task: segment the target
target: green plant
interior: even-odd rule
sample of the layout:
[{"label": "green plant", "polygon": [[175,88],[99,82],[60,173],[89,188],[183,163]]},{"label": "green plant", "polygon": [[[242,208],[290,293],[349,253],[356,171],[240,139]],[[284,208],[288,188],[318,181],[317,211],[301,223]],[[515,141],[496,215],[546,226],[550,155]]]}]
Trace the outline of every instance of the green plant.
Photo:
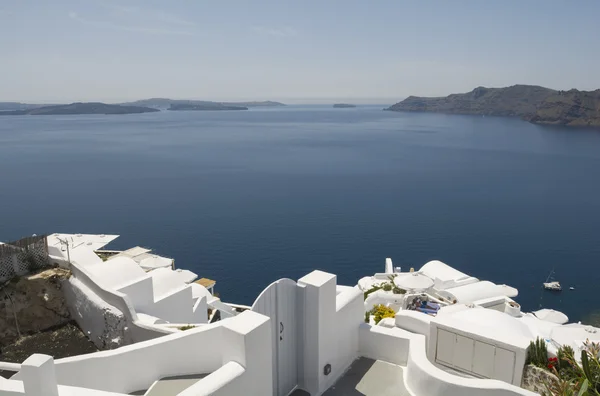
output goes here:
[{"label": "green plant", "polygon": [[557,366],[556,368],[560,379],[564,379],[566,381],[578,381],[580,376],[581,371],[576,361],[574,351],[572,347],[567,345],[559,348],[557,352]]},{"label": "green plant", "polygon": [[[558,380],[549,381],[544,382],[544,386],[547,392],[542,393],[545,395],[560,396],[583,396],[587,390],[587,379],[581,387],[576,381],[566,379],[559,377],[555,367],[552,367],[553,374],[557,375]],[[579,390],[577,393],[577,388]]]},{"label": "green plant", "polygon": [[370,311],[366,311],[368,312],[365,312],[365,323],[369,323],[370,321]]},{"label": "green plant", "polygon": [[588,384],[588,394],[596,395],[600,395],[600,362],[598,357],[596,345],[591,347],[594,349],[588,349],[590,346],[588,340],[584,345],[586,349],[581,351],[581,368],[583,372],[583,378]]},{"label": "green plant", "polygon": [[191,325],[187,325],[179,327],[179,330],[183,331],[195,328],[197,326]]},{"label": "green plant", "polygon": [[366,300],[369,294],[370,294],[376,291],[381,289],[381,287],[379,286],[373,286],[372,288],[368,290],[363,293],[364,295],[364,300]]},{"label": "green plant", "polygon": [[538,367],[546,369],[548,364],[548,356],[546,344],[544,340],[538,337],[535,341],[531,341],[527,353],[527,358],[526,363],[534,365]]},{"label": "green plant", "polygon": [[544,384],[547,390],[549,395],[558,396],[576,396],[591,395],[600,396],[600,362],[597,354],[593,353],[598,350],[597,345],[586,341],[584,348],[581,352],[581,365],[575,360],[573,349],[567,346],[560,347],[557,353],[557,367],[552,367],[551,371],[558,377],[558,381]]},{"label": "green plant", "polygon": [[392,291],[393,291],[394,294],[406,294],[406,290],[403,289],[398,287],[394,287]]},{"label": "green plant", "polygon": [[374,320],[377,325],[382,319],[387,318],[394,318],[396,313],[393,309],[382,304],[377,304],[379,305],[374,306],[372,310],[371,309],[370,314],[374,316]]},{"label": "green plant", "polygon": [[391,291],[393,287],[391,283],[385,283],[382,285],[382,289],[385,291]]}]

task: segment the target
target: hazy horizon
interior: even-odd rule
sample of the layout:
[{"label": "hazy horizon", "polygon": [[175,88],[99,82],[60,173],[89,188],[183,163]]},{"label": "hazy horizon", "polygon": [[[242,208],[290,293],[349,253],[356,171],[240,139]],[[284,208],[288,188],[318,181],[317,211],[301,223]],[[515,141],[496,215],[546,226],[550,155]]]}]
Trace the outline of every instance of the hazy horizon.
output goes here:
[{"label": "hazy horizon", "polygon": [[271,0],[258,3],[236,2],[201,2],[141,0],[99,0],[93,1],[57,0],[49,3],[7,2],[0,4],[0,34],[7,39],[0,41],[3,60],[0,64],[0,100],[30,103],[63,103],[79,101],[123,102],[155,97],[224,101],[273,100],[292,104],[348,102],[360,103],[391,104],[411,95],[438,96],[469,91],[478,86],[499,87],[521,84],[539,85],[560,90],[575,89],[590,90],[600,88],[597,72],[600,56],[597,40],[600,35],[600,26],[595,19],[600,13],[600,2],[589,0],[572,3],[558,1],[496,2],[461,1],[399,2],[390,0],[373,3],[350,1],[319,2],[315,0],[292,4]]}]

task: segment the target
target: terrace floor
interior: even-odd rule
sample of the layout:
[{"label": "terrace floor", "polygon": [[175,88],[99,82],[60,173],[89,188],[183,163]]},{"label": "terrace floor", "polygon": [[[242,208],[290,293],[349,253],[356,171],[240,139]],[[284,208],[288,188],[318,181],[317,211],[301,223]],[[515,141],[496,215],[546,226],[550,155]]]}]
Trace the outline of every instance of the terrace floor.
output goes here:
[{"label": "terrace floor", "polygon": [[[323,396],[411,396],[404,384],[403,367],[382,361],[365,358],[358,358],[349,369],[333,386],[323,393]],[[306,392],[297,389],[291,396],[309,396]]]}]

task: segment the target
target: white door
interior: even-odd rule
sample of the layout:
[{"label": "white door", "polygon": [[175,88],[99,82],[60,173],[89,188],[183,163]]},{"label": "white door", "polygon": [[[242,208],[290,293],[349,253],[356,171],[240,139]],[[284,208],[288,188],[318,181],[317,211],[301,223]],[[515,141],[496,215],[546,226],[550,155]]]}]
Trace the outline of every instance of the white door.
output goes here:
[{"label": "white door", "polygon": [[494,375],[493,378],[510,383],[512,383],[513,379],[515,363],[515,353],[511,351],[499,347],[495,347]]},{"label": "white door", "polygon": [[451,366],[453,359],[454,348],[456,341],[456,336],[455,334],[442,329],[438,329],[437,339],[436,360],[443,363],[450,364]]},{"label": "white door", "polygon": [[492,345],[478,341],[475,341],[475,344],[473,358],[473,372],[483,377],[488,378],[492,378],[494,371],[495,347]]},{"label": "white door", "polygon": [[472,371],[472,364],[474,345],[474,339],[466,337],[456,334],[456,343],[454,347],[453,360],[453,365],[458,368],[468,372]]},{"label": "white door", "polygon": [[287,396],[297,386],[297,343],[298,331],[297,327],[296,302],[298,290],[296,282],[289,279],[281,279],[268,286],[259,296],[252,306],[252,310],[270,317],[273,340],[272,348],[273,360],[273,388],[276,396]]}]

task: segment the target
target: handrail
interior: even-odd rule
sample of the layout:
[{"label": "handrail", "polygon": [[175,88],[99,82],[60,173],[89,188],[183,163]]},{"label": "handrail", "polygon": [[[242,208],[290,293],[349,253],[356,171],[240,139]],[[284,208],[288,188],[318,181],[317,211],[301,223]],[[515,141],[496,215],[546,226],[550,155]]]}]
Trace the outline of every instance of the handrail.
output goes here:
[{"label": "handrail", "polygon": [[16,363],[4,362],[0,362],[0,370],[2,370],[14,372],[19,372],[21,369],[21,364]]}]

